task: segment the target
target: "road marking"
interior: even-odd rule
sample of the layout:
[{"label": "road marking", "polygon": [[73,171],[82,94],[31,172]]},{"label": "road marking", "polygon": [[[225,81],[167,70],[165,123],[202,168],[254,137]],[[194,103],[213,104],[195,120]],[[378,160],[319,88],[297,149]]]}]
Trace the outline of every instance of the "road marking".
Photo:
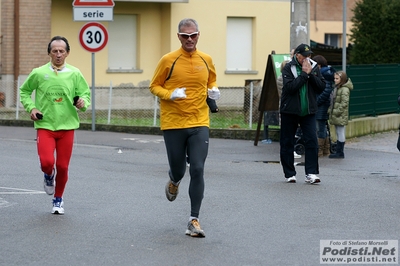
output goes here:
[{"label": "road marking", "polygon": [[[45,192],[43,191],[31,190],[19,188],[4,187],[0,187],[0,195],[6,195],[14,194],[12,195],[19,194],[44,194]],[[1,191],[4,190],[6,191]]]},{"label": "road marking", "polygon": [[1,198],[0,199],[0,208],[8,207],[15,204],[16,203],[11,203]]},{"label": "road marking", "polygon": [[121,138],[124,140],[134,141],[138,143],[156,143],[156,144],[160,143],[164,141],[163,139],[150,140],[148,139],[132,138]]}]

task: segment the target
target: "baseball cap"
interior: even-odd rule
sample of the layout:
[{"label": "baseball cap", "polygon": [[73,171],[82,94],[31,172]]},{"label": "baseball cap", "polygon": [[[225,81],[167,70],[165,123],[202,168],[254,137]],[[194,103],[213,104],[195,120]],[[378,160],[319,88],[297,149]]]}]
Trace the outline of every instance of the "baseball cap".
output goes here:
[{"label": "baseball cap", "polygon": [[313,53],[310,48],[309,45],[303,44],[301,44],[295,49],[294,54],[299,53],[304,56],[307,56]]}]

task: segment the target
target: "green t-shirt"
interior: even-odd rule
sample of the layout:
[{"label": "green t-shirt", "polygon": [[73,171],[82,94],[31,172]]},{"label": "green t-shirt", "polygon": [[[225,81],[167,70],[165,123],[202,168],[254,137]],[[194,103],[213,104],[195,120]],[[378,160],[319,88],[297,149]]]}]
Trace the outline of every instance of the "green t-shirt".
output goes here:
[{"label": "green t-shirt", "polygon": [[[20,100],[27,112],[30,113],[32,109],[37,108],[43,115],[43,119],[33,122],[36,129],[41,128],[54,131],[75,129],[79,128],[79,118],[76,107],[73,104],[73,97],[78,96],[84,100],[85,106],[79,110],[85,111],[90,104],[90,89],[85,79],[79,69],[70,65],[66,64],[62,70],[55,72],[52,68],[50,62],[43,66],[33,69],[25,81],[20,88]],[[34,101],[31,96],[34,91]]]},{"label": "green t-shirt", "polygon": [[[300,89],[299,94],[300,96],[301,112],[300,116],[304,116],[308,115],[308,105],[307,88],[307,84],[304,84]],[[297,74],[300,75],[302,71],[301,65],[297,64],[296,65]]]}]

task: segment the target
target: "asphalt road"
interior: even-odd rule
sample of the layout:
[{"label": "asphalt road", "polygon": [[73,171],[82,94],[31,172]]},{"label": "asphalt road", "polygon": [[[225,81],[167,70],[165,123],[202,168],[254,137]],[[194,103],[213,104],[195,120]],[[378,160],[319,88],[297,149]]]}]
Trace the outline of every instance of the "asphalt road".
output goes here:
[{"label": "asphalt road", "polygon": [[165,198],[164,187],[167,180],[168,165],[162,136],[104,132],[77,131],[68,184],[64,195],[65,215],[51,215],[51,197],[43,192],[42,177],[36,151],[34,128],[0,126],[0,265],[228,265],[320,265],[320,240],[398,240],[400,233],[399,213],[400,199],[399,159],[400,155],[396,148],[397,131],[349,140],[345,147],[345,160],[319,159],[321,184],[313,185],[304,183],[304,167],[296,165],[298,183],[286,184],[279,160],[279,143],[253,145],[253,141],[218,139],[210,139],[210,147],[205,171],[206,189],[199,221],[206,234],[201,240],[184,235],[190,212],[189,199],[187,191],[189,178],[188,171],[182,182],[178,198],[172,203]]}]

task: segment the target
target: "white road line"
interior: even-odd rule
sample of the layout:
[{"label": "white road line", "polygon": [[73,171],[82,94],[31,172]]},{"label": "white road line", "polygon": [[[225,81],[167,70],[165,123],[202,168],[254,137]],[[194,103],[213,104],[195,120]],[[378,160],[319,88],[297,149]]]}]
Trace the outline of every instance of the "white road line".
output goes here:
[{"label": "white road line", "polygon": [[19,188],[4,187],[0,187],[0,190],[12,190],[10,191],[0,191],[0,195],[6,195],[14,194],[12,195],[19,194],[44,194],[45,192],[43,191],[31,190]]},{"label": "white road line", "polygon": [[0,192],[0,195],[14,195],[29,194],[43,194],[46,192],[37,191],[34,191],[30,192]]},{"label": "white road line", "polygon": [[158,139],[152,140],[148,139],[132,138],[122,138],[122,140],[125,140],[134,141],[138,143],[154,143],[158,144],[162,142],[164,142],[164,140],[162,139]]}]

